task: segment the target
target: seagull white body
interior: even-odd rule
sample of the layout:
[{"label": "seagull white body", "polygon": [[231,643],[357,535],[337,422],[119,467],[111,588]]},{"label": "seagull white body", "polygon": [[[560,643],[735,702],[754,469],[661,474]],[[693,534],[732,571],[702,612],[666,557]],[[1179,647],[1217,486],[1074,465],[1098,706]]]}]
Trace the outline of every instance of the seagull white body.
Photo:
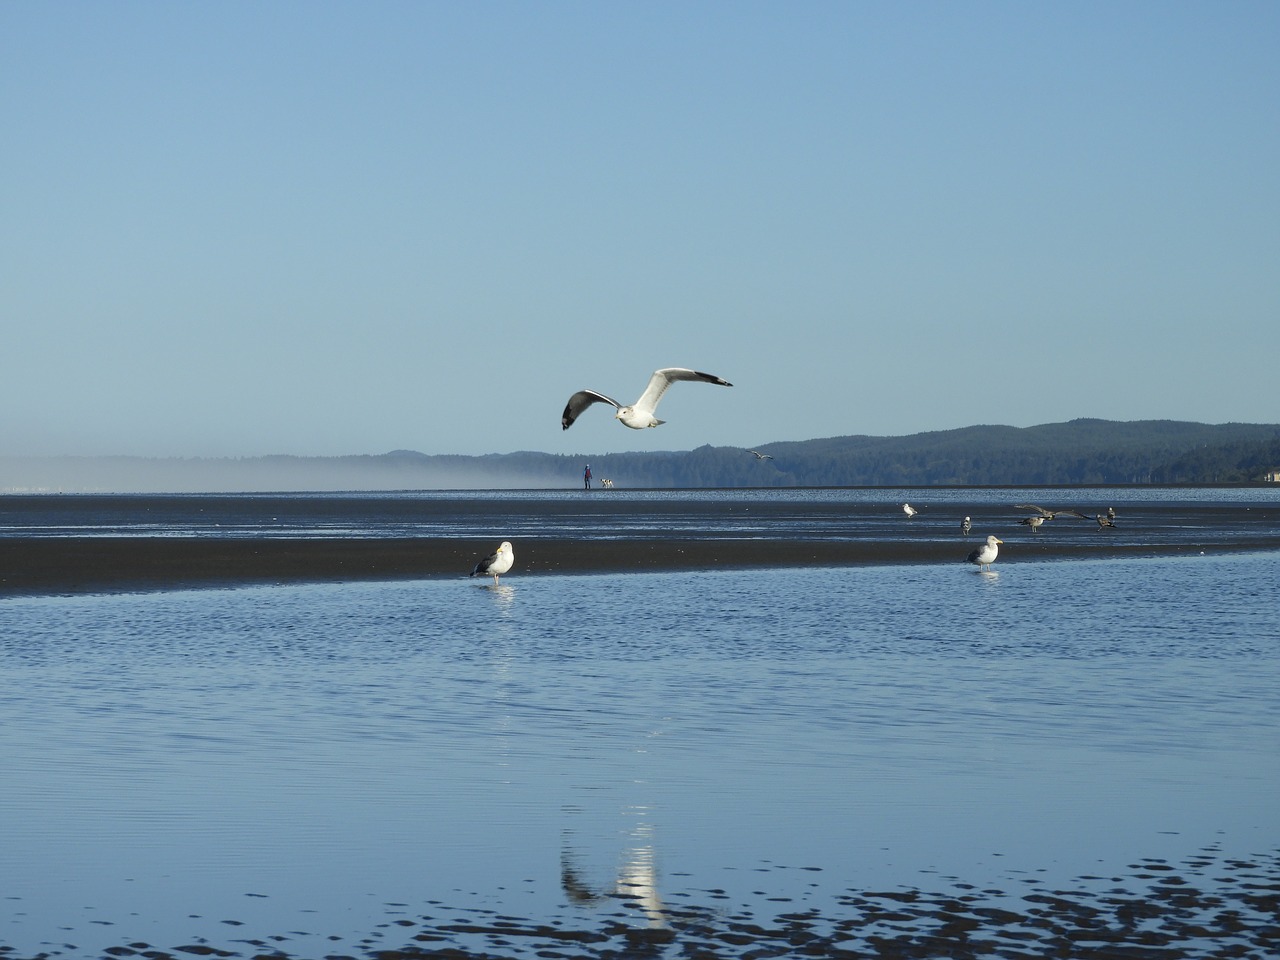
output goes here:
[{"label": "seagull white body", "polygon": [[483,575],[492,575],[494,579],[494,584],[498,585],[500,575],[506,573],[512,568],[514,561],[514,552],[511,542],[503,541],[494,553],[481,560],[472,570],[470,576]]},{"label": "seagull white body", "polygon": [[962,535],[968,536],[972,525],[970,516],[965,516],[961,524]]},{"label": "seagull white body", "polygon": [[913,517],[919,512],[908,503],[904,503],[902,508],[905,514],[908,518]]},{"label": "seagull white body", "polygon": [[993,535],[988,535],[985,545],[971,552],[968,557],[968,562],[976,564],[982,569],[989,569],[991,564],[997,559],[999,545],[1004,542]]},{"label": "seagull white body", "polygon": [[668,387],[675,381],[700,381],[725,386],[733,386],[728,381],[713,375],[685,368],[662,368],[653,373],[646,388],[638,400],[632,404],[624,405],[608,396],[593,390],[581,390],[571,396],[562,414],[562,429],[567,430],[588,407],[597,402],[609,403],[618,409],[614,417],[627,427],[638,430],[657,426],[665,422],[655,417],[657,406]]}]

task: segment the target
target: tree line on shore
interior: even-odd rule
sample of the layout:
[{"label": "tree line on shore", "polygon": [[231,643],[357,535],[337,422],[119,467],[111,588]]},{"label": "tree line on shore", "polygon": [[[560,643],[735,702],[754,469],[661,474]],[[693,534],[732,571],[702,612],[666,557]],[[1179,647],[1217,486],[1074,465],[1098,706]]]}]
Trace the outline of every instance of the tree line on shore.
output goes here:
[{"label": "tree line on shore", "polygon": [[704,446],[688,451],[572,455],[525,452],[480,456],[430,455],[412,451],[344,457],[167,458],[0,458],[0,491],[174,492],[379,490],[582,487],[582,467],[590,462],[598,485],[607,477],[618,488],[976,485],[1186,484],[1257,482],[1280,469],[1280,424],[1205,424],[1175,421],[1112,421],[1084,419],[1030,427],[978,426],[897,437],[852,436],[768,443],[755,448],[763,458],[739,447]]}]

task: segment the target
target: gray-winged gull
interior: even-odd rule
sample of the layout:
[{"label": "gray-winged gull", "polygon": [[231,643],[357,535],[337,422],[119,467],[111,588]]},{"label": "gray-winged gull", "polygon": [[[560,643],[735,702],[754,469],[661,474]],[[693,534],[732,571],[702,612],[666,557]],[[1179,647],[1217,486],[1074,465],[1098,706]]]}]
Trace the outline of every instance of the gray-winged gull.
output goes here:
[{"label": "gray-winged gull", "polygon": [[965,516],[962,521],[960,527],[963,536],[968,536],[971,530],[972,523],[970,516]]},{"label": "gray-winged gull", "polygon": [[567,430],[588,407],[597,402],[606,402],[617,408],[616,419],[631,429],[643,429],[660,425],[665,421],[656,418],[655,411],[665,391],[674,381],[700,381],[725,386],[733,386],[728,381],[713,375],[685,368],[662,368],[653,373],[646,388],[638,400],[629,405],[624,405],[608,396],[593,390],[581,390],[571,396],[562,414],[562,429]]},{"label": "gray-winged gull", "polygon": [[919,512],[908,503],[904,503],[902,506],[903,511],[908,518],[914,517]]},{"label": "gray-winged gull", "polygon": [[472,570],[470,576],[483,575],[492,575],[496,586],[499,582],[499,575],[506,573],[512,568],[514,561],[514,552],[511,542],[503,541],[494,553],[481,560]]},{"label": "gray-winged gull", "polygon": [[968,557],[968,562],[978,565],[982,569],[989,569],[991,564],[997,559],[999,545],[1004,542],[993,535],[988,535],[985,545],[971,552]]},{"label": "gray-winged gull", "polygon": [[1044,520],[1053,520],[1056,516],[1065,515],[1076,517],[1080,519],[1091,519],[1080,512],[1073,510],[1063,510],[1051,511],[1034,504],[1018,504],[1015,508],[1029,510],[1040,517]]}]

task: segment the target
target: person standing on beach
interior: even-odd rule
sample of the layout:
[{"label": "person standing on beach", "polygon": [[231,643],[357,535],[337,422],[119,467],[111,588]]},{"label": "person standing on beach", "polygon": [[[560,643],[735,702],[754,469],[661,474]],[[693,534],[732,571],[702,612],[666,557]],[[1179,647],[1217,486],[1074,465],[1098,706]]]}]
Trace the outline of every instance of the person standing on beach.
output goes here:
[{"label": "person standing on beach", "polygon": [[584,472],[584,489],[591,489],[591,481],[592,477],[590,465],[586,464]]}]

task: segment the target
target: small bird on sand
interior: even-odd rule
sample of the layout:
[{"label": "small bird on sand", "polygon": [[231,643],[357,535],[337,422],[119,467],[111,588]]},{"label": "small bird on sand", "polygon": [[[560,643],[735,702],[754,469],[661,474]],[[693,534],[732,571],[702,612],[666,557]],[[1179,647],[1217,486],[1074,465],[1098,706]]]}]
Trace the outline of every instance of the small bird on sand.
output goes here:
[{"label": "small bird on sand", "polygon": [[988,535],[985,545],[971,552],[968,557],[968,562],[978,565],[980,569],[989,570],[991,565],[997,558],[999,545],[1004,542],[993,535]]},{"label": "small bird on sand", "polygon": [[512,568],[514,561],[514,552],[511,542],[503,541],[496,551],[477,563],[470,574],[471,578],[478,575],[493,575],[495,586],[499,584],[499,575],[506,573]]}]

